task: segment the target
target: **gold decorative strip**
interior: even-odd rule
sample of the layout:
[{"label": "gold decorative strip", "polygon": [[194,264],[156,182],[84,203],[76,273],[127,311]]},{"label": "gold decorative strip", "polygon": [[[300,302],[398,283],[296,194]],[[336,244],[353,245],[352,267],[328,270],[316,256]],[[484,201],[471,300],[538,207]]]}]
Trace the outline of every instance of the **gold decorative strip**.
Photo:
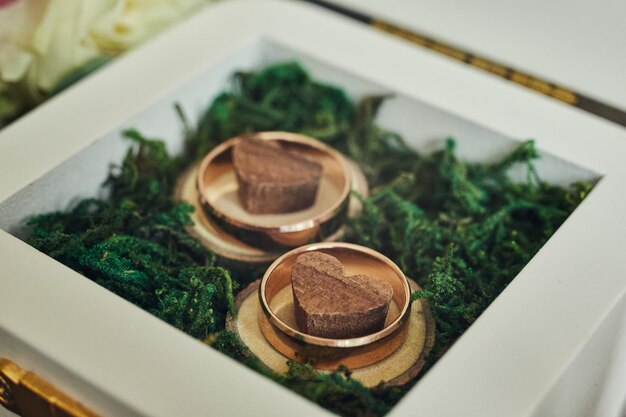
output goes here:
[{"label": "gold decorative strip", "polygon": [[97,417],[99,416],[58,389],[36,374],[23,369],[13,362],[4,358],[0,358],[0,405],[18,414],[22,417]]},{"label": "gold decorative strip", "polygon": [[547,95],[571,105],[578,104],[578,97],[573,91],[520,71],[513,70],[486,58],[465,52],[459,49],[447,44],[433,40],[389,23],[374,19],[371,22],[371,26],[383,31],[394,35],[454,59],[460,61],[489,72],[497,76],[508,79],[516,83],[531,89],[542,94]]},{"label": "gold decorative strip", "polygon": [[360,22],[451,58],[475,67],[516,83],[543,95],[560,101],[624,126],[626,126],[626,111],[582,94],[573,91],[567,88],[521,71],[515,70],[486,58],[469,53],[446,43],[440,42],[429,37],[387,22],[375,18],[359,11],[344,7],[327,0],[303,0],[333,11]]}]

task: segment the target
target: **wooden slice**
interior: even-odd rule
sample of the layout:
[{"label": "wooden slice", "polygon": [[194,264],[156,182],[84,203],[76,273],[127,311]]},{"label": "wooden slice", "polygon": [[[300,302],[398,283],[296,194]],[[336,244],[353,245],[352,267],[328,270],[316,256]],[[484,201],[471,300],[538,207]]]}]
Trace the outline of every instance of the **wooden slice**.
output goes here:
[{"label": "wooden slice", "polygon": [[[240,241],[217,226],[205,213],[201,205],[197,188],[197,171],[198,165],[194,165],[180,176],[175,187],[174,194],[177,200],[186,202],[196,208],[190,217],[195,225],[187,227],[187,231],[198,239],[227,263],[229,267],[241,270],[257,268],[261,265],[270,263],[281,255],[282,251],[268,251],[257,248]],[[351,173],[352,189],[362,196],[367,196],[368,192],[367,182],[362,172],[356,163],[348,161]],[[362,206],[359,199],[353,196],[350,200],[348,216],[352,217],[357,215],[361,212]],[[326,241],[337,241],[344,235],[344,228],[340,228],[337,232],[327,238]]]},{"label": "wooden slice", "polygon": [[271,262],[282,253],[278,251],[267,251],[248,245],[225,232],[220,228],[206,215],[200,202],[199,195],[197,188],[197,164],[185,172],[179,179],[175,188],[175,199],[191,204],[195,209],[191,216],[194,225],[187,227],[187,231],[201,241],[204,245],[223,258],[234,261],[233,266],[237,268],[237,263],[242,264],[252,264],[257,265]]},{"label": "wooden slice", "polygon": [[[433,346],[435,335],[435,324],[425,299],[412,302],[411,314],[401,338],[396,338],[396,346],[389,346],[380,359],[369,365],[353,370],[351,377],[368,387],[373,387],[382,382],[387,385],[401,385],[406,383],[417,376],[424,365],[425,359]],[[236,301],[238,312],[237,316],[228,315],[226,325],[227,329],[235,333],[268,368],[280,373],[284,373],[288,371],[287,361],[288,357],[279,352],[264,336],[259,318],[260,304],[258,297],[258,287],[261,280],[257,280],[238,294]],[[286,296],[282,298],[285,305],[283,310],[288,312],[289,299],[288,295],[291,291],[285,291]],[[416,283],[409,280],[412,292],[419,289]],[[345,363],[346,359],[337,361],[337,366],[341,363]],[[295,324],[295,316],[291,319]],[[328,372],[322,369],[318,369],[322,372]]]}]

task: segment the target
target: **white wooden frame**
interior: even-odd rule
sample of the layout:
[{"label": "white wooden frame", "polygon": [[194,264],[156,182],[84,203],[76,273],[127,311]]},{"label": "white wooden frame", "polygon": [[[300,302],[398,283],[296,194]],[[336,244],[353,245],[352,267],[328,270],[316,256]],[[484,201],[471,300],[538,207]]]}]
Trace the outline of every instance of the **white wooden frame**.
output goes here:
[{"label": "white wooden frame", "polygon": [[[434,139],[449,132],[458,136],[460,153],[470,159],[492,158],[511,146],[512,138],[534,137],[547,156],[540,166],[554,182],[601,176],[594,191],[461,339],[391,412],[390,416],[530,416],[571,409],[573,403],[558,404],[554,397],[575,399],[575,412],[594,408],[587,382],[601,379],[611,354],[612,336],[620,326],[626,302],[626,234],[624,185],[626,178],[626,132],[619,127],[496,78],[425,51],[313,6],[302,3],[238,1],[212,6],[44,104],[0,133],[0,242],[0,353],[39,373],[104,415],[124,416],[258,416],[329,415],[324,410],[198,342],[37,251],[6,231],[19,235],[20,222],[29,214],[64,208],[73,196],[93,194],[105,175],[110,161],[119,161],[127,144],[119,139],[120,128],[135,126],[153,136],[165,137],[173,150],[180,144],[180,127],[170,106],[178,100],[194,118],[224,84],[234,68],[252,68],[283,57],[297,56],[320,78],[347,84],[352,95],[391,90],[402,94],[383,111],[381,122],[403,132],[409,141],[421,149],[431,149]],[[565,381],[574,368],[585,381]]]}]

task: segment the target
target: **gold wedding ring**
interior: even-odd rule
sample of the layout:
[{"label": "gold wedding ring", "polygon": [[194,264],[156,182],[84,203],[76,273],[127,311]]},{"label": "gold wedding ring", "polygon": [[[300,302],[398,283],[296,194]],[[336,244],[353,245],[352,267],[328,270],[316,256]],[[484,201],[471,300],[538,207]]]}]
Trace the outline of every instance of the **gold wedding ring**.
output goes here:
[{"label": "gold wedding ring", "polygon": [[[352,368],[357,368],[370,365],[388,356],[402,345],[405,338],[406,326],[411,310],[410,288],[408,280],[398,266],[385,256],[371,249],[354,244],[335,242],[323,242],[300,247],[282,255],[268,268],[261,281],[258,294],[261,307],[259,314],[259,323],[264,336],[273,347],[287,357],[300,360],[304,356],[314,361],[317,368],[324,369],[333,369],[340,363]],[[392,301],[384,329],[365,336],[345,339],[335,339],[313,336],[298,329],[295,323],[293,308],[293,297],[291,289],[291,269],[297,257],[306,251],[319,251],[336,257],[344,266],[346,273],[350,275],[362,274],[386,281],[393,289]]]},{"label": "gold wedding ring", "polygon": [[[266,250],[275,250],[300,246],[315,241],[325,240],[334,234],[341,226],[347,216],[350,197],[351,181],[351,171],[348,163],[342,155],[329,146],[317,140],[304,135],[285,132],[263,132],[238,136],[219,145],[206,155],[199,167],[197,179],[197,187],[201,203],[206,213],[221,229],[245,243]],[[291,213],[279,214],[248,214],[239,201],[237,194],[238,186],[232,159],[232,149],[238,142],[249,138],[279,142],[284,149],[312,160],[322,165],[323,171],[315,203],[310,208]]]}]

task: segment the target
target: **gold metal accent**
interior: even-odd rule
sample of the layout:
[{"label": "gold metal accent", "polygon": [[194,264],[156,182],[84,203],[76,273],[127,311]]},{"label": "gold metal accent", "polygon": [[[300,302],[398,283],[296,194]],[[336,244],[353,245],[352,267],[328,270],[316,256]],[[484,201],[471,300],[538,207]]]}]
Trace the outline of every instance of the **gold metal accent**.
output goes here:
[{"label": "gold metal accent", "polygon": [[468,56],[467,54],[449,45],[437,42],[432,45],[432,49],[440,53],[461,61],[467,60]]},{"label": "gold metal accent", "polygon": [[[305,350],[306,355],[293,357],[278,350],[274,344],[270,343],[261,328],[259,312],[261,308],[258,294],[260,278],[238,293],[235,299],[237,314],[228,314],[226,321],[226,329],[235,334],[265,366],[277,373],[284,374],[290,370],[286,358],[292,358],[299,362],[310,362],[314,369],[325,370],[335,369],[342,364],[348,366],[351,371],[351,379],[358,381],[367,387],[404,385],[417,376],[425,364],[425,360],[434,344],[435,332],[435,324],[427,302],[424,298],[411,302],[411,312],[404,329],[402,329],[403,342],[395,351],[389,350],[384,358],[369,365],[363,365],[361,360],[355,365],[354,353],[363,352],[368,346],[357,348],[325,348],[326,352],[332,349],[332,355],[311,357],[310,352]],[[422,288],[408,278],[411,291],[417,291]],[[285,320],[289,317],[280,314]],[[282,300],[274,300],[279,304]]]},{"label": "gold metal accent", "polygon": [[472,65],[479,68],[489,72],[495,75],[506,78],[509,71],[504,67],[485,60],[479,57],[473,56],[468,62]]},{"label": "gold metal accent", "polygon": [[[263,132],[235,137],[225,142],[213,149],[201,162],[198,173],[197,186],[202,204],[206,212],[224,231],[253,246],[267,250],[299,246],[314,240],[323,240],[335,233],[343,223],[348,211],[351,182],[351,173],[348,163],[341,154],[318,140],[303,135],[286,132]],[[249,137],[278,142],[291,151],[310,157],[323,166],[322,178],[316,202],[310,209],[292,213],[268,215],[254,215],[247,213],[239,203],[236,194],[237,184],[231,157],[232,148],[237,142]]]},{"label": "gold metal accent", "polygon": [[571,105],[576,105],[580,102],[577,94],[570,90],[550,83],[540,78],[532,76],[526,73],[509,69],[504,66],[483,57],[468,53],[460,49],[444,43],[439,42],[398,26],[385,22],[373,19],[371,23],[373,27],[429,49],[457,60],[489,72],[500,77],[508,79],[518,84]]},{"label": "gold metal accent", "polygon": [[22,417],[98,417],[98,415],[53,386],[41,377],[32,372],[24,370],[15,363],[5,358],[0,358],[0,405],[18,414]]},{"label": "gold metal accent", "polygon": [[[312,361],[316,369],[333,370],[342,365],[346,366],[351,369],[358,369],[372,365],[390,356],[400,348],[406,339],[408,326],[404,325],[395,332],[384,338],[369,344],[352,348],[324,347],[311,345],[302,340],[298,340],[284,333],[271,324],[266,314],[259,310],[258,319],[261,332],[270,345],[287,358],[302,361]],[[288,304],[276,303],[276,307],[281,308],[281,312],[285,310],[293,311],[293,299]],[[284,293],[290,290],[284,287]]]},{"label": "gold metal accent", "polygon": [[503,78],[510,80],[514,73],[526,75],[527,82],[521,85],[553,99],[563,102],[626,127],[626,111],[607,103],[602,102],[578,92],[570,90],[559,85],[537,77],[532,76],[492,61],[486,58],[453,46],[416,32],[376,18],[353,9],[342,7],[324,0],[308,0],[309,2],[328,9],[392,35],[406,40],[414,44],[424,47]]},{"label": "gold metal accent", "polygon": [[[269,323],[280,333],[286,335],[297,342],[319,347],[350,348],[369,345],[396,334],[404,325],[409,317],[411,304],[409,283],[402,271],[387,257],[371,249],[359,245],[337,242],[325,242],[305,246],[292,250],[279,258],[268,268],[261,281],[259,288],[259,297],[262,310],[261,315],[265,315]],[[393,287],[393,301],[397,307],[397,316],[391,318],[382,330],[362,337],[343,339],[332,339],[313,336],[303,332],[283,320],[272,307],[272,301],[280,291],[291,284],[291,269],[297,257],[306,251],[320,251],[331,255],[339,259],[344,266],[347,275],[362,274],[383,279]]]},{"label": "gold metal accent", "polygon": [[381,21],[376,20],[372,22],[372,26],[381,30],[402,38],[419,45],[427,47],[430,42],[426,37],[417,34],[403,29],[397,26],[386,23]]},{"label": "gold metal accent", "polygon": [[550,93],[551,96],[557,99],[573,105],[577,103],[578,99],[575,93],[567,89],[560,87],[555,87]]},{"label": "gold metal accent", "polygon": [[[287,250],[265,250],[253,247],[237,239],[220,228],[206,213],[200,202],[199,194],[197,188],[197,180],[198,164],[191,167],[179,177],[175,190],[176,199],[192,205],[195,209],[191,215],[192,225],[186,227],[187,231],[215,253],[221,258],[221,263],[229,268],[239,271],[256,271],[263,265],[267,266]],[[362,204],[357,195],[367,197],[368,193],[368,183],[363,173],[355,162],[348,160],[348,164],[350,168],[352,189],[353,193],[350,197],[348,217],[354,217],[361,213]],[[344,234],[347,226],[344,225],[332,235],[327,237],[324,241],[340,241]]]}]

